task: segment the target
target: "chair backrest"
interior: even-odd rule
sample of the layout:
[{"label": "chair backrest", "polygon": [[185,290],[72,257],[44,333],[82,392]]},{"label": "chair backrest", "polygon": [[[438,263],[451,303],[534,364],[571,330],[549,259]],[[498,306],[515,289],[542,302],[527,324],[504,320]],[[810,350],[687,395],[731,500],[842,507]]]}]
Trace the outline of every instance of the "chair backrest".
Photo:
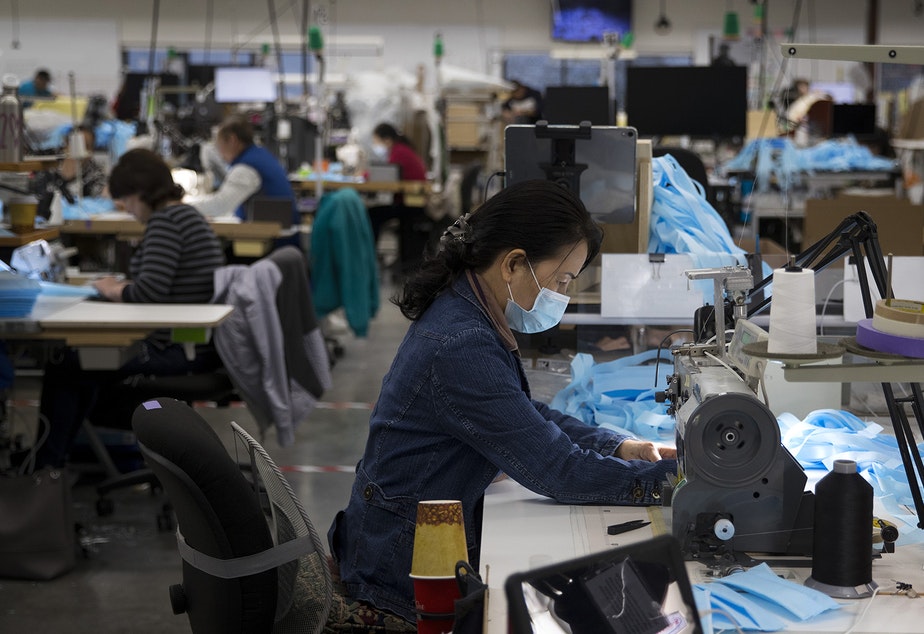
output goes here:
[{"label": "chair backrest", "polygon": [[270,529],[276,544],[283,544],[295,539],[306,538],[310,545],[299,558],[282,565],[276,570],[279,576],[277,614],[286,615],[275,624],[274,633],[314,633],[322,631],[330,612],[333,593],[333,585],[325,548],[307,513],[295,495],[289,483],[262,446],[236,423],[231,422],[232,429],[249,454],[252,470],[266,494],[270,511]]},{"label": "chair backrest", "polygon": [[[228,559],[259,553],[273,546],[273,540],[257,495],[212,428],[192,409],[182,402],[167,398],[159,398],[140,404],[133,417],[132,423],[141,450],[149,466],[156,474],[175,509],[179,529],[188,545],[200,552],[219,559]],[[277,599],[277,570],[272,570],[234,579],[216,578],[183,561],[183,587],[190,624],[194,632],[270,632],[275,618]]]},{"label": "chair backrest", "polygon": [[245,204],[246,221],[255,221],[278,222],[284,230],[290,228],[293,223],[293,207],[294,203],[292,197],[281,197],[254,195]]},{"label": "chair backrest", "polygon": [[284,634],[317,634],[323,629],[331,608],[333,586],[325,549],[318,535],[292,489],[263,447],[234,422],[235,445],[248,455],[250,479],[244,477],[239,463],[231,458],[212,428],[192,409],[180,401],[162,398],[145,402],[137,409],[132,421],[142,451],[152,470],[156,473],[175,508],[179,531],[180,549],[184,559],[183,586],[190,623],[194,632],[272,632]]}]

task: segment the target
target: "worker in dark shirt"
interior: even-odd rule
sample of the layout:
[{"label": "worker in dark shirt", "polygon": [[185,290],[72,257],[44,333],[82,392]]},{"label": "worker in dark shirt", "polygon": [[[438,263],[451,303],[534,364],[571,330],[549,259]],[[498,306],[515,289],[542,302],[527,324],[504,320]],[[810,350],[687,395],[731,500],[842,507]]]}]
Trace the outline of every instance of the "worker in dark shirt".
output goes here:
[{"label": "worker in dark shirt", "polygon": [[[399,166],[399,180],[404,181],[427,181],[426,167],[409,140],[389,123],[381,123],[374,128],[372,135],[373,156],[378,160]],[[423,214],[422,208],[406,206],[402,193],[397,193],[391,205],[373,207],[368,210],[376,245],[383,225],[391,219],[398,218],[400,222],[399,237],[401,244],[401,259],[405,261],[416,260],[422,253],[411,253],[410,241],[413,236],[412,222]]]},{"label": "worker in dark shirt", "polygon": [[[209,303],[212,297],[214,271],[225,263],[220,243],[205,218],[195,208],[181,202],[184,190],[174,183],[169,168],[159,156],[147,150],[137,149],[125,153],[110,173],[109,186],[112,197],[146,227],[141,242],[131,259],[129,280],[106,276],[93,283],[100,295],[109,301],[132,303]],[[115,371],[83,371],[76,349],[65,348],[45,366],[40,412],[50,425],[49,435],[37,452],[38,465],[62,466],[84,418],[105,420],[108,426],[128,425],[130,413],[137,403],[123,403],[117,396],[120,385],[135,376],[166,376],[206,372],[218,367],[220,362],[211,344],[197,346],[194,357],[188,359],[184,345],[171,342],[169,331],[156,331],[141,342],[139,353]]]}]

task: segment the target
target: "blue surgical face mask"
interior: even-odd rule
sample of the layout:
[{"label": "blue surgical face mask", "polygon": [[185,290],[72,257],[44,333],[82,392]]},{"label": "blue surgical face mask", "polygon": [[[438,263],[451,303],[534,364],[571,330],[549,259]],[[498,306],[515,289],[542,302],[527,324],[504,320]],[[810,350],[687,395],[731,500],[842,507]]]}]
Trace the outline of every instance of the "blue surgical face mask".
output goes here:
[{"label": "blue surgical face mask", "polygon": [[526,334],[531,334],[545,331],[559,324],[570,300],[568,296],[558,293],[540,285],[530,263],[527,261],[531,274],[540,290],[531,310],[526,310],[514,301],[509,283],[507,284],[509,296],[505,310],[505,316],[510,329]]},{"label": "blue surgical face mask", "polygon": [[375,142],[372,146],[372,153],[375,158],[382,160],[387,160],[389,156],[389,150],[387,146]]}]

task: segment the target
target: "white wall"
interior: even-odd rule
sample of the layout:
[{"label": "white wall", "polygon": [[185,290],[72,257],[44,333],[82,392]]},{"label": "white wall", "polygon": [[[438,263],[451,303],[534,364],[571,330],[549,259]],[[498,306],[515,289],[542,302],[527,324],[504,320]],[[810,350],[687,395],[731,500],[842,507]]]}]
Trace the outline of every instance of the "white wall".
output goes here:
[{"label": "white wall", "polygon": [[[331,59],[332,70],[374,69],[396,64],[411,71],[418,63],[431,64],[433,34],[440,30],[444,35],[446,63],[498,75],[499,50],[547,50],[555,45],[550,39],[550,0],[312,0],[313,22],[320,22],[325,35],[375,35],[384,37],[384,58]],[[668,37],[657,36],[653,29],[661,4],[654,0],[634,0],[635,48],[642,54],[676,53],[694,54],[698,62],[708,58],[708,34],[719,32],[728,0],[666,0],[667,11],[674,28]],[[146,47],[150,41],[152,3],[120,0],[32,0],[19,3],[21,19],[68,23],[113,21],[123,44]],[[814,22],[814,42],[864,43],[866,0],[804,0],[797,40],[809,42],[812,17]],[[254,48],[271,40],[267,3],[253,0],[214,0],[215,16],[211,46],[226,48],[239,38],[251,36]],[[201,47],[205,43],[206,0],[161,0],[158,39],[160,46]],[[880,41],[895,44],[924,44],[924,18],[913,16],[911,1],[886,0],[881,2]],[[275,0],[282,36],[298,36],[302,0]],[[768,13],[771,31],[779,35],[791,22],[796,0],[773,0]],[[810,75],[817,71],[824,75],[815,79],[836,79],[843,66],[799,60],[790,65],[792,75]],[[74,64],[79,77],[107,73],[114,63],[108,58],[94,62]],[[24,46],[36,44],[61,57],[70,45],[55,37],[44,37],[35,42],[24,39]],[[732,7],[739,12],[743,31],[752,24],[752,6],[748,0],[733,0]],[[0,5],[0,49],[7,49],[8,5]],[[74,26],[77,33],[92,37],[88,30]]]}]

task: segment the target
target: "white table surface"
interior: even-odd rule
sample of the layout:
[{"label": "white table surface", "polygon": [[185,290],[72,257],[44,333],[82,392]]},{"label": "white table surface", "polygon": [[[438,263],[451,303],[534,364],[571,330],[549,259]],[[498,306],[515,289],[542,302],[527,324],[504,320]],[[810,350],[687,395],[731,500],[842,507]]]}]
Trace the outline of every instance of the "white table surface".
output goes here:
[{"label": "white table surface", "polygon": [[[562,505],[530,492],[510,479],[490,485],[485,496],[480,573],[489,585],[486,634],[507,634],[507,606],[503,588],[505,580],[512,573],[570,559],[617,545],[623,545],[647,539],[653,535],[652,528],[658,525],[658,513],[664,518],[664,510],[659,508],[615,507],[586,507]],[[869,634],[907,634],[924,632],[924,544],[897,546],[896,553],[885,555],[873,563],[873,577],[883,591],[894,589],[896,579],[912,584],[923,598],[912,599],[902,596],[877,596],[855,632]],[[802,623],[792,623],[786,631],[809,633],[845,632],[869,602],[865,600],[837,600],[843,607]],[[612,538],[603,535],[605,525],[633,519],[653,519],[653,524]],[[690,562],[688,566],[692,583],[703,583],[704,565]],[[786,569],[801,581],[810,574],[810,568]]]},{"label": "white table surface", "polygon": [[222,321],[233,309],[231,305],[209,304],[138,304],[89,301],[81,301],[56,310],[33,312],[34,317],[43,329],[69,328],[74,329],[84,328],[93,329],[118,328],[176,328],[213,327]]}]

